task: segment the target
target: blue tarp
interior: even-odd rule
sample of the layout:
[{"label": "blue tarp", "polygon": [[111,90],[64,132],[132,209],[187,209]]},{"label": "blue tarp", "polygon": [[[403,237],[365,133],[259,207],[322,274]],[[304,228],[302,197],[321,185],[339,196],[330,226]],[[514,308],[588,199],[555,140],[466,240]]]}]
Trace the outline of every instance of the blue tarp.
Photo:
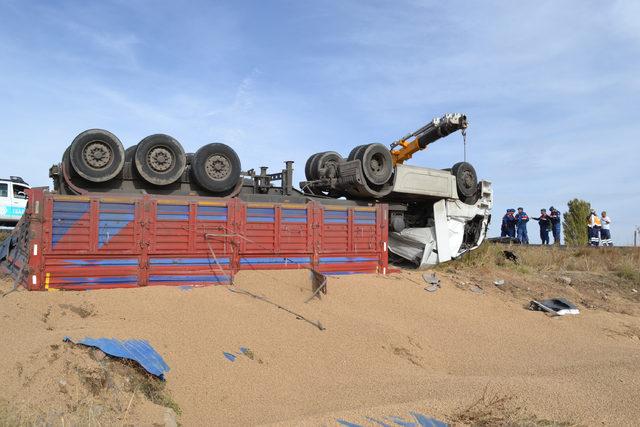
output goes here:
[{"label": "blue tarp", "polygon": [[75,343],[98,348],[110,356],[128,359],[135,361],[141,365],[147,372],[164,380],[164,373],[169,371],[170,369],[163,359],[146,340],[123,340],[104,338],[92,338],[86,337],[83,339],[75,341],[68,337],[64,337],[64,341],[69,341]]},{"label": "blue tarp", "polygon": [[[412,418],[406,419],[397,416],[385,417],[381,420],[370,417],[364,417],[370,422],[365,425],[371,425],[371,423],[383,427],[391,427],[395,426],[408,427],[447,427],[448,424],[439,420],[426,416],[420,413],[410,412]],[[363,427],[363,425],[358,422],[353,422],[342,419],[336,419],[337,423],[346,427]]]}]

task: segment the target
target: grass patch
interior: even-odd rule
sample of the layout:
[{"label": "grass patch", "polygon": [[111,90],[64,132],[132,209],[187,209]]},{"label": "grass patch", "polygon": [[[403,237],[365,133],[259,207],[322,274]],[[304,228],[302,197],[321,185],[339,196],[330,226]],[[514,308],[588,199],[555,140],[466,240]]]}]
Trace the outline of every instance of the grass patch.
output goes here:
[{"label": "grass patch", "polygon": [[485,427],[492,426],[571,426],[573,423],[559,422],[538,418],[535,416],[525,414],[523,409],[516,404],[514,396],[494,394],[488,394],[486,387],[481,396],[470,404],[452,415],[451,420],[452,424],[460,424]]},{"label": "grass patch", "polygon": [[[113,358],[109,356],[104,357],[107,362],[105,372],[109,376],[115,375],[128,379],[126,391],[133,393],[140,393],[151,402],[164,407],[170,408],[178,415],[182,415],[182,410],[169,394],[166,389],[166,382],[149,373],[136,362],[126,359]],[[104,389],[109,380],[98,382],[99,389]]]}]

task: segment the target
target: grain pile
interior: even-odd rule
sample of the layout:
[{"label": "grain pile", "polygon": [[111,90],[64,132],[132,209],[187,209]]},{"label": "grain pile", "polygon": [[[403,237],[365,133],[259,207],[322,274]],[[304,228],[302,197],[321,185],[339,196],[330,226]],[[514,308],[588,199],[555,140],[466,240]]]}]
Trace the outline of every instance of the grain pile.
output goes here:
[{"label": "grain pile", "polygon": [[[304,303],[312,291],[306,271],[244,272],[236,278],[236,288],[259,295],[325,327],[325,331],[272,304],[220,286],[184,290],[175,288],[43,293],[13,292],[0,299],[0,340],[5,344],[2,349],[0,396],[6,397],[0,417],[8,418],[25,407],[42,409],[38,417],[60,416],[60,403],[75,392],[60,390],[61,371],[58,360],[72,360],[71,365],[99,370],[100,362],[87,350],[62,346],[63,336],[80,338],[84,336],[147,339],[170,365],[163,397],[155,403],[141,394],[133,399],[126,420],[122,419],[132,393],[126,391],[111,404],[113,421],[137,424],[166,423],[167,407],[182,414],[177,419],[183,425],[279,424],[284,425],[335,425],[337,418],[365,424],[366,418],[408,414],[413,411],[458,423],[489,422],[563,423],[633,425],[640,416],[640,319],[635,313],[627,314],[580,306],[582,313],[574,318],[553,318],[522,308],[529,301],[491,285],[493,277],[476,278],[483,292],[472,291],[460,282],[471,280],[463,269],[441,270],[442,286],[436,293],[425,292],[421,272],[405,270],[390,276],[365,275],[330,277],[327,296]],[[24,389],[25,374],[38,386]],[[53,346],[58,346],[59,359],[50,362]],[[36,392],[38,387],[48,387],[46,395]],[[10,289],[9,281],[4,281],[3,292]],[[99,389],[98,396],[110,391]]]}]

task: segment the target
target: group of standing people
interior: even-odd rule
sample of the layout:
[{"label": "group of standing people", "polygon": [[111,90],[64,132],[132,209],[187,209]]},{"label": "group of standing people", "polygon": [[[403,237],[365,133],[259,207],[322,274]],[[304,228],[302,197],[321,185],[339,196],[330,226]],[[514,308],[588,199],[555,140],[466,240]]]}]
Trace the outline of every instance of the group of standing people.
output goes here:
[{"label": "group of standing people", "polygon": [[591,209],[590,213],[587,220],[589,243],[590,246],[614,246],[611,238],[610,229],[611,220],[608,216],[606,211],[601,211],[601,217],[597,216],[595,209]]},{"label": "group of standing people", "polygon": [[[515,209],[508,209],[502,220],[501,233],[501,237],[507,237],[516,238],[523,244],[529,244],[527,225],[530,219],[522,207],[518,207],[517,214]],[[550,244],[549,232],[551,232],[554,238],[554,244],[560,244],[560,239],[561,219],[560,212],[552,206],[548,214],[546,209],[541,209],[539,217],[531,218],[538,221],[540,229],[540,237],[544,246]]]}]

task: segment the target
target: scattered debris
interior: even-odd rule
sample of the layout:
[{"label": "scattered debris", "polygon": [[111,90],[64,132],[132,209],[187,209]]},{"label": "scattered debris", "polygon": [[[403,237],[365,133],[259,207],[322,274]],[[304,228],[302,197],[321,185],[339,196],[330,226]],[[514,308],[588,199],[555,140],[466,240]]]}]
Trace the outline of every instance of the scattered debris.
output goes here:
[{"label": "scattered debris", "polygon": [[321,293],[327,295],[327,276],[315,270],[311,269],[310,272],[312,283],[313,294],[304,302],[307,303],[317,296],[320,300],[321,296]]},{"label": "scattered debris", "polygon": [[438,290],[441,286],[440,283],[441,283],[440,279],[437,278],[435,273],[428,274],[426,273],[422,275],[423,280],[429,285],[423,289],[429,292],[434,292]]},{"label": "scattered debris", "polygon": [[637,290],[638,289],[632,288],[632,292],[635,293],[637,293],[639,291]]},{"label": "scattered debris", "polygon": [[550,314],[558,316],[569,315],[575,315],[579,314],[578,308],[571,302],[564,298],[553,298],[540,301],[532,300],[529,306],[529,309],[532,310],[544,311]]},{"label": "scattered debris", "polygon": [[505,284],[505,280],[503,279],[497,279],[494,281],[494,285],[500,287],[504,285]]},{"label": "scattered debris", "polygon": [[104,338],[100,338],[96,339],[87,337],[81,340],[75,341],[68,337],[64,337],[63,341],[97,348],[111,356],[119,358],[128,359],[136,362],[149,373],[163,380],[164,380],[164,373],[169,371],[170,369],[163,359],[146,340],[123,340]]},{"label": "scattered debris", "polygon": [[472,284],[469,289],[471,291],[475,293],[482,294],[484,293],[484,289],[479,285],[475,284]]},{"label": "scattered debris", "polygon": [[246,357],[251,360],[256,360],[259,364],[263,363],[262,359],[256,357],[253,351],[248,348],[244,347],[240,347],[239,352],[235,353],[227,352],[223,352],[224,357],[228,360],[232,362],[236,361],[238,357],[242,355]]},{"label": "scattered debris", "polygon": [[515,263],[513,264],[519,264],[518,260],[518,256],[513,252],[508,250],[504,250],[503,253],[503,254],[506,259],[511,261]]}]

